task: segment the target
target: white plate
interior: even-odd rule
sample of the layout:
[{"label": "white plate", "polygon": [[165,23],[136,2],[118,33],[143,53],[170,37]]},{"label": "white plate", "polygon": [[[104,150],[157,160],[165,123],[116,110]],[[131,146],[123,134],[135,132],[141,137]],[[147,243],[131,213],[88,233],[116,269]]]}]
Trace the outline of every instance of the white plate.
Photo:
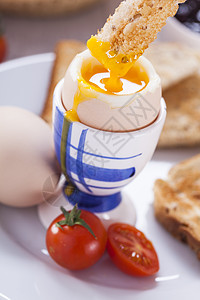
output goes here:
[{"label": "white plate", "polygon": [[[160,261],[160,270],[157,275],[147,278],[133,278],[122,273],[113,265],[106,254],[96,265],[87,270],[72,273],[61,268],[50,259],[45,248],[45,231],[38,219],[36,208],[16,209],[0,205],[0,299],[7,300],[41,300],[70,299],[107,299],[136,299],[140,300],[153,299],[187,299],[194,297],[199,293],[200,275],[200,266],[195,254],[185,245],[176,240],[161,227],[154,218],[152,205],[153,199],[152,189],[154,180],[159,177],[164,178],[172,164],[198,153],[200,149],[157,151],[152,160],[136,180],[124,189],[133,200],[137,211],[137,221],[136,226],[143,231],[153,242],[157,250]],[[43,54],[12,61],[0,65],[0,105],[6,105],[10,104],[24,107],[39,114],[42,109],[49,82],[50,73],[54,59],[54,54]]]}]

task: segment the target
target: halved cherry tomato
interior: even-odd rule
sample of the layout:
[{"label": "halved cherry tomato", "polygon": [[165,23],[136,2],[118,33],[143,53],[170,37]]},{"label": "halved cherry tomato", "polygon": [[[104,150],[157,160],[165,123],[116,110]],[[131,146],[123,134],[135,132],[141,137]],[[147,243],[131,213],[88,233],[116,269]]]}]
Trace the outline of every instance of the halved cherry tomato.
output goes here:
[{"label": "halved cherry tomato", "polygon": [[155,250],[151,242],[147,239],[143,233],[131,225],[119,223],[116,223],[111,225],[108,229],[108,236],[107,249],[110,256],[115,265],[122,271],[130,275],[137,276],[146,276],[155,274],[159,269],[159,263],[157,255]]},{"label": "halved cherry tomato", "polygon": [[[107,239],[107,233],[101,221],[97,216],[92,213],[88,211],[82,210],[77,210],[77,215],[74,219],[78,220],[75,225],[63,225],[65,222],[67,215],[61,214],[51,224],[47,231],[46,238],[46,243],[48,251],[51,257],[60,265],[65,268],[72,270],[79,270],[87,268],[93,265],[100,259],[104,252],[106,247]],[[88,229],[81,225],[80,219],[89,226],[93,233],[92,234]],[[73,222],[73,217],[69,217],[69,224],[72,220],[72,224]],[[65,211],[68,215],[70,213]],[[93,234],[96,236],[94,238]]]}]

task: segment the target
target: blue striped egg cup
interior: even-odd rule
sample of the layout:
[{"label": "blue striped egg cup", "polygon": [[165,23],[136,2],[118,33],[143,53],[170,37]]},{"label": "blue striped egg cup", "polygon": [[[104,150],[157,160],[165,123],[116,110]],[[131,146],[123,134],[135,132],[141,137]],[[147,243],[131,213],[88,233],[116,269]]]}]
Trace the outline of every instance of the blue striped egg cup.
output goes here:
[{"label": "blue striped egg cup", "polygon": [[65,117],[66,111],[62,103],[61,92],[63,84],[63,80],[61,80],[55,89],[53,103],[53,128],[55,149],[57,157],[66,180],[63,190],[66,200],[73,205],[78,203],[79,208],[87,209],[93,212],[103,212],[111,210],[117,207],[120,203],[122,198],[121,193],[121,189],[136,177],[151,158],[157,144],[160,133],[164,124],[166,112],[164,99],[161,100],[161,111],[157,119],[154,123],[143,129],[130,132],[108,132],[95,129],[78,122],[72,122]]}]

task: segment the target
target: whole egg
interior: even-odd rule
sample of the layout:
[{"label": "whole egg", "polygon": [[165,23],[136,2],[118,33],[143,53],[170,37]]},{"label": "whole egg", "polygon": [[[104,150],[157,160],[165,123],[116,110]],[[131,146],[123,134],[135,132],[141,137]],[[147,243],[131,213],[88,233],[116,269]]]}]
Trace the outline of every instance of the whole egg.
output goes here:
[{"label": "whole egg", "polygon": [[51,128],[39,117],[31,112],[20,108],[14,107],[2,106],[0,109],[0,202],[7,205],[18,207],[27,207],[46,201],[51,197],[60,176],[60,168],[55,155],[53,145]]}]

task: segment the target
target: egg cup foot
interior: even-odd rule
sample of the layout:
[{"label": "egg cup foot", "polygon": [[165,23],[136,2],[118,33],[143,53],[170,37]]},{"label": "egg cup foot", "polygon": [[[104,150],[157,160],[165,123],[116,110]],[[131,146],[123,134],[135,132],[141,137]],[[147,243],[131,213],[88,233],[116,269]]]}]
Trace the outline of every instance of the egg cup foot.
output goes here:
[{"label": "egg cup foot", "polygon": [[43,226],[47,228],[54,219],[61,213],[60,206],[63,206],[66,210],[70,210],[77,203],[79,208],[90,211],[96,214],[101,220],[106,228],[112,223],[119,222],[128,223],[135,226],[136,220],[136,213],[135,208],[131,199],[123,192],[119,192],[115,194],[103,196],[99,196],[91,195],[85,193],[79,190],[75,187],[66,182],[65,183],[60,194],[57,198],[55,202],[46,202],[38,206],[38,212],[39,218]]},{"label": "egg cup foot", "polygon": [[107,228],[111,223],[118,222],[125,222],[130,224],[135,225],[136,219],[136,214],[134,206],[131,200],[127,195],[122,192],[119,192],[111,195],[101,196],[93,195],[85,193],[81,191],[76,188],[73,189],[71,185],[66,182],[63,188],[63,194],[68,202],[73,206],[77,203],[79,208],[82,209],[87,210],[96,214],[102,221]]}]

